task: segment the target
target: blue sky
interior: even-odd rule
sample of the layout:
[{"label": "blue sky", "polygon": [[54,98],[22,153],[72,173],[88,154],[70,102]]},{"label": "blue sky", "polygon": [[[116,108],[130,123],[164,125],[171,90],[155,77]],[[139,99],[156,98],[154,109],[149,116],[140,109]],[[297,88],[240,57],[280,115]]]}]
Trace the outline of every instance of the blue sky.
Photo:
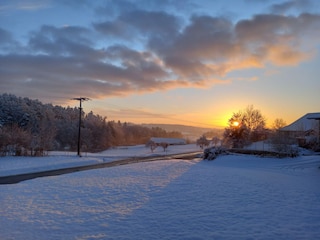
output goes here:
[{"label": "blue sky", "polygon": [[251,105],[260,110],[271,125],[275,118],[283,118],[288,124],[308,112],[319,112],[320,64],[319,48],[320,44],[320,2],[315,0],[272,1],[248,0],[226,1],[186,0],[138,1],[120,0],[106,1],[44,0],[0,0],[0,93],[10,93],[23,97],[28,97],[55,104],[77,106],[77,102],[69,100],[75,97],[88,97],[92,100],[84,103],[84,109],[106,116],[110,120],[118,120],[137,123],[170,123],[210,127],[224,127],[232,114]]}]

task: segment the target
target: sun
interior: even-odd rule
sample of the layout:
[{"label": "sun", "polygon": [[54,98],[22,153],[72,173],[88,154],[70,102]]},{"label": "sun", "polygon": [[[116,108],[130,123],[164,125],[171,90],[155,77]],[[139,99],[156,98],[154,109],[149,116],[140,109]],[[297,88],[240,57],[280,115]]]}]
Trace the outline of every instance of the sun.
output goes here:
[{"label": "sun", "polygon": [[239,126],[239,122],[237,121],[235,121],[231,124],[235,127],[238,127]]}]

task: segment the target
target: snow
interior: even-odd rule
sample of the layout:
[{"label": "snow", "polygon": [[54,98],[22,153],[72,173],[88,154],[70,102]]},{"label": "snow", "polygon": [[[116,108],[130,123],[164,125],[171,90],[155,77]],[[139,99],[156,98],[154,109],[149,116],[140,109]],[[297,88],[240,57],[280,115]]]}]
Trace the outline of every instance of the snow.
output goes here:
[{"label": "snow", "polygon": [[259,142],[255,142],[246,147],[245,148],[245,149],[252,150],[270,151],[274,151],[272,144],[269,143],[264,141],[257,141]]},{"label": "snow", "polygon": [[163,155],[183,153],[185,152],[200,151],[200,148],[194,144],[189,144],[187,145],[183,145],[169,146],[164,153],[163,148],[159,147],[154,150],[154,152],[151,152],[150,148],[146,148],[145,145],[129,146],[123,146],[114,148],[98,153],[82,153],[82,157],[80,158],[73,152],[49,152],[49,156],[43,158],[41,157],[6,157],[0,158],[0,176],[5,176],[17,174],[36,172],[40,171],[57,169],[71,167],[82,166],[117,160],[132,157],[160,156]]},{"label": "snow", "polygon": [[[192,160],[176,160],[139,163],[109,168],[97,169],[50,177],[40,178],[9,185],[0,185],[0,239],[156,239],[318,239],[320,234],[320,168],[320,155],[301,156],[294,158],[263,158],[247,155],[223,155],[212,161],[196,159]],[[101,153],[101,156],[122,157],[131,154],[143,155],[151,154],[141,147],[129,148],[115,149],[107,153]],[[76,158],[68,155],[64,157],[59,155],[37,159],[44,169],[46,163],[54,160]],[[103,158],[87,155],[88,161]],[[2,173],[14,167],[2,167]],[[19,166],[26,167],[22,164],[16,164],[15,169]],[[16,161],[16,158],[9,157],[10,161]],[[0,158],[5,163],[7,158]],[[83,161],[86,157],[76,159]],[[184,148],[184,151],[193,150]]]},{"label": "snow", "polygon": [[[258,142],[254,142],[248,146],[245,146],[244,149],[253,150],[264,151],[268,151],[272,152],[276,151],[273,145],[273,144],[268,141],[256,141]],[[298,151],[300,155],[310,155],[314,154],[314,151],[304,148],[298,146],[298,145],[292,144],[294,145],[290,145],[291,148],[296,150]]]}]

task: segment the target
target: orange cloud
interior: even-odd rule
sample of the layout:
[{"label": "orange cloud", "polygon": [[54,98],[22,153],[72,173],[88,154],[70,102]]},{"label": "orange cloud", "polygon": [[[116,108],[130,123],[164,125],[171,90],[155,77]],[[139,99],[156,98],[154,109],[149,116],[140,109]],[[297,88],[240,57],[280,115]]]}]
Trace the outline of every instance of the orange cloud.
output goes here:
[{"label": "orange cloud", "polygon": [[311,57],[310,54],[305,53],[300,50],[295,49],[292,47],[285,45],[277,45],[275,46],[270,46],[267,50],[267,59],[276,65],[282,66],[287,65],[296,65],[303,61],[307,60]]}]

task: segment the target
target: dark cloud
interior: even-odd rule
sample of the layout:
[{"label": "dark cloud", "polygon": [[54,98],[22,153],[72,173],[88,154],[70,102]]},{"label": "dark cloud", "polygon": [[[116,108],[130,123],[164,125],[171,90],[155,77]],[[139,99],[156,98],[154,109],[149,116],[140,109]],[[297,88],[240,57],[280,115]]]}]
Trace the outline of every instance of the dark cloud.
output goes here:
[{"label": "dark cloud", "polygon": [[161,36],[170,37],[168,36],[174,37],[179,29],[179,23],[178,18],[174,16],[163,12],[151,12],[140,10],[130,12],[120,17],[121,21],[125,22],[136,28],[140,34],[149,34],[152,36]]},{"label": "dark cloud", "polygon": [[153,76],[164,77],[168,76],[167,75],[162,66],[159,64],[160,60],[150,52],[139,52],[128,48],[124,46],[118,46],[113,46],[107,49],[108,56],[112,59],[121,62],[122,66],[128,69],[132,69],[132,71],[138,73],[143,74],[144,78],[149,79]]},{"label": "dark cloud", "polygon": [[207,16],[203,16],[199,17],[193,17],[190,24],[184,29],[180,35],[176,38],[174,43],[166,54],[171,55],[171,54],[185,58],[190,59],[194,58],[201,59],[213,60],[227,57],[231,52],[233,47],[232,38],[232,24],[227,20],[219,18],[215,18]]},{"label": "dark cloud", "polygon": [[4,29],[0,28],[0,51],[6,52],[10,52],[12,50],[18,50],[20,48],[19,44],[14,38],[10,32]]},{"label": "dark cloud", "polygon": [[0,44],[3,45],[1,44],[6,44],[10,43],[13,39],[11,33],[5,30],[0,28]]},{"label": "dark cloud", "polygon": [[103,34],[108,38],[117,38],[126,40],[130,40],[132,37],[134,33],[133,29],[126,23],[122,21],[118,20],[116,21],[107,21],[96,23],[93,24],[94,28],[98,31]]},{"label": "dark cloud", "polygon": [[141,0],[137,1],[135,0],[110,0],[105,2],[105,4],[96,8],[96,14],[106,19],[114,18],[121,15],[132,12],[142,10],[150,12],[154,12],[156,11],[170,13],[183,12],[187,12],[191,13],[200,8],[198,4],[191,0],[163,0],[159,1]]},{"label": "dark cloud", "polygon": [[225,18],[206,15],[193,15],[187,22],[172,13],[161,11],[139,9],[130,1],[125,11],[118,6],[116,17],[94,23],[90,27],[72,26],[60,27],[45,25],[30,34],[27,44],[22,48],[8,31],[0,28],[0,41],[1,45],[0,66],[1,92],[11,92],[20,95],[50,96],[55,95],[59,97],[86,96],[93,98],[107,97],[163,90],[179,87],[200,87],[212,84],[229,72],[238,69],[262,67],[267,64],[280,65],[292,65],[297,64],[311,56],[311,50],[317,49],[320,36],[320,16],[316,14],[285,15],[273,14],[260,14],[248,19],[244,19],[235,23]]},{"label": "dark cloud", "polygon": [[54,0],[53,2],[57,4],[62,4],[66,6],[68,6],[74,8],[88,7],[92,7],[93,9],[94,5],[94,4],[92,0],[80,0],[82,1],[76,0]]},{"label": "dark cloud", "polygon": [[113,37],[130,41],[135,41],[135,39],[143,40],[144,38],[151,39],[155,39],[174,38],[177,34],[180,28],[180,23],[177,17],[164,12],[149,11],[141,10],[134,10],[136,11],[126,12],[116,18],[115,20],[111,21],[98,22],[93,24],[94,28],[108,37]]},{"label": "dark cloud", "polygon": [[[1,91],[6,92],[19,91],[23,89],[20,95],[24,93],[34,94],[45,92],[59,96],[78,95],[85,95],[89,97],[97,97],[121,95],[125,95],[131,92],[142,92],[159,90],[163,88],[164,84],[162,84],[161,79],[166,76],[165,71],[155,63],[153,58],[146,53],[140,54],[132,50],[126,49],[119,47],[114,47],[108,50],[110,59],[118,59],[122,61],[122,65],[120,66],[90,58],[79,58],[78,55],[74,56],[56,56],[44,54],[30,55],[2,55],[0,58],[0,74],[2,79],[1,84],[2,86]],[[15,88],[12,87],[19,86]]]},{"label": "dark cloud", "polygon": [[89,46],[93,44],[89,37],[93,34],[90,30],[82,27],[65,27],[59,28],[52,26],[46,26],[42,26],[40,30],[32,33],[29,42],[29,46],[34,52],[47,54],[50,55],[76,56],[83,57],[97,57],[102,54],[98,51],[93,49]]}]

